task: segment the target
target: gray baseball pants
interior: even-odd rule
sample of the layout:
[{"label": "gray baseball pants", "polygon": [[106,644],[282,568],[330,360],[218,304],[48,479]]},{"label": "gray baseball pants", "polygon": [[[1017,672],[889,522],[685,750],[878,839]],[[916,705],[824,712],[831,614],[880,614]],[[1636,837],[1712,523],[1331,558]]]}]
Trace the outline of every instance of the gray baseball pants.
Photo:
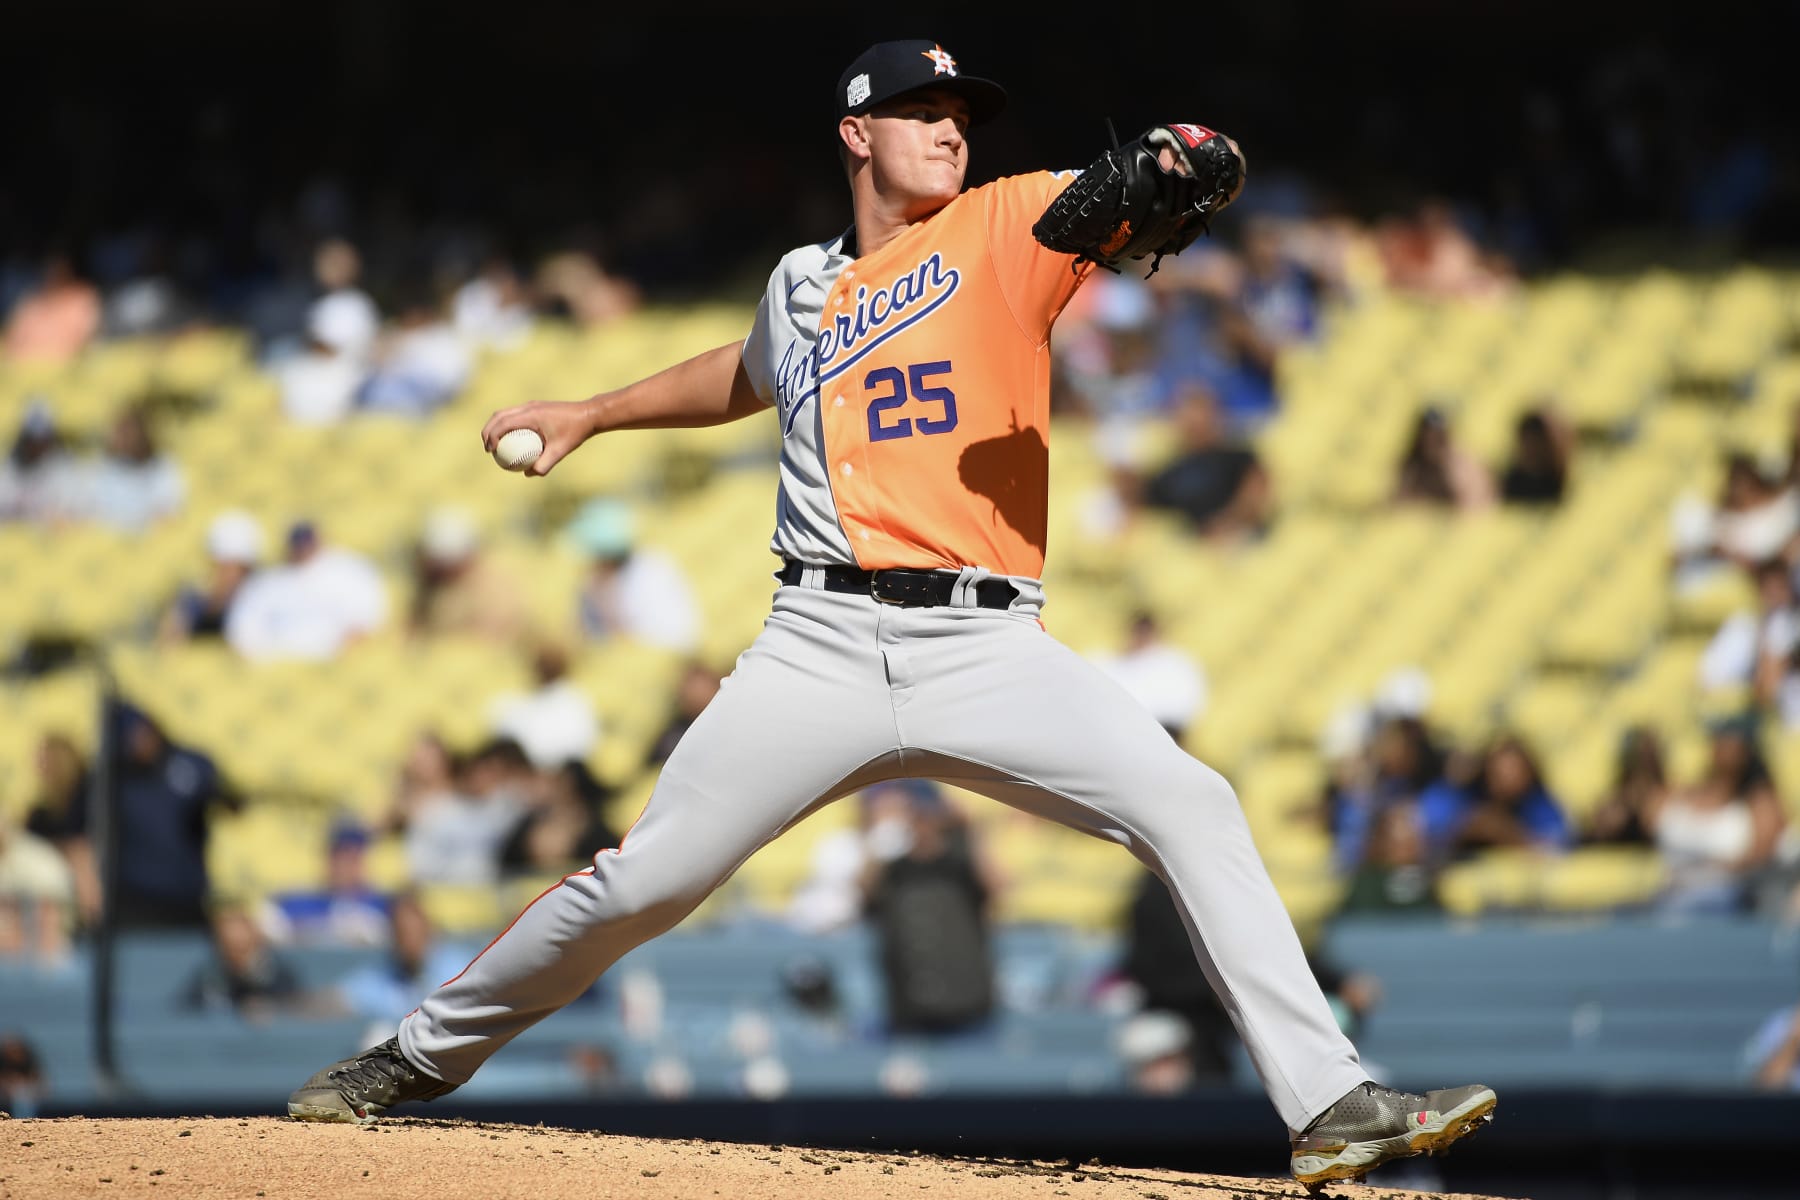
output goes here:
[{"label": "gray baseball pants", "polygon": [[[543,894],[459,976],[436,990],[400,1026],[405,1056],[434,1076],[460,1084],[512,1038],[575,998],[624,953],[676,925],[756,851],[814,809],[882,779],[917,776],[950,783],[1125,846],[1172,888],[1203,968],[1234,1023],[1275,1107],[1290,1129],[1302,1128],[1367,1077],[1308,968],[1298,937],[1260,858],[1232,789],[1219,774],[1187,755],[1126,691],[1039,626],[1035,587],[1008,611],[973,608],[972,587],[956,591],[967,607],[903,608],[816,588],[812,570],[799,586],[781,586],[763,630],[669,760],[641,817],[620,846]],[[965,583],[987,574],[965,570]]]}]

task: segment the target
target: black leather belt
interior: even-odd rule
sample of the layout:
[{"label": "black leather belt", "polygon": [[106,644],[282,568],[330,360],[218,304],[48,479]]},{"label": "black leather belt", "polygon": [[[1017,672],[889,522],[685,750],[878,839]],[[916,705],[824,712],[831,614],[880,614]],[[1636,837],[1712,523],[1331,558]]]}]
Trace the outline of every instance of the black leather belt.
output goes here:
[{"label": "black leather belt", "polygon": [[[952,572],[896,568],[873,571],[837,566],[823,567],[823,590],[870,596],[880,602],[904,607],[949,606],[959,576]],[[982,608],[1003,610],[1009,608],[1017,597],[1016,588],[1005,579],[985,579],[975,585],[976,605]],[[776,577],[783,585],[799,585],[807,565],[789,560]]]}]

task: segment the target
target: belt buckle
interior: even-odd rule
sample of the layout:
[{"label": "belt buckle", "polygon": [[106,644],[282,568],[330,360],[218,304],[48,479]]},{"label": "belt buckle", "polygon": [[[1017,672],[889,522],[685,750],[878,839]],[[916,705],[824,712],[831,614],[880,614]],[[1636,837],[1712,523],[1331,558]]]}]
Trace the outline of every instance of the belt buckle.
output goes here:
[{"label": "belt buckle", "polygon": [[904,605],[904,598],[897,595],[892,596],[884,594],[882,587],[884,580],[889,577],[887,572],[877,570],[870,573],[869,587],[871,597],[879,603],[889,605],[900,606]]},{"label": "belt buckle", "polygon": [[870,589],[871,596],[879,603],[897,606],[915,606],[920,603],[931,603],[929,576],[913,572],[903,572],[889,569],[871,572]]}]

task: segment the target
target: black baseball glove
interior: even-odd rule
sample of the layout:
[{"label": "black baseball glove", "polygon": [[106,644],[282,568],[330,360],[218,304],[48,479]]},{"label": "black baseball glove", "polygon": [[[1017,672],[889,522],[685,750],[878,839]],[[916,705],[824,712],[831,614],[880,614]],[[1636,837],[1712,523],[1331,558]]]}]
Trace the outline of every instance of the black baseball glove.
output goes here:
[{"label": "black baseball glove", "polygon": [[[1225,136],[1191,123],[1155,126],[1135,140],[1106,153],[1060,193],[1031,228],[1034,238],[1051,250],[1076,256],[1075,267],[1089,260],[1116,272],[1125,260],[1154,256],[1149,274],[1154,273],[1163,255],[1180,253],[1207,229],[1209,218],[1235,200],[1245,179],[1245,162],[1240,152]],[[1175,168],[1166,170],[1159,161],[1159,150],[1171,150]]]}]

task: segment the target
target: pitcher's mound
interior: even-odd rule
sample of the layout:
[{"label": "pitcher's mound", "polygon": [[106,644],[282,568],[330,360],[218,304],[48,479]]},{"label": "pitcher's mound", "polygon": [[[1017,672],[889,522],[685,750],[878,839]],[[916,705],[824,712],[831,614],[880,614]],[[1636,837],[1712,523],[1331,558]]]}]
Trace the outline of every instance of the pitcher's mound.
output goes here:
[{"label": "pitcher's mound", "polygon": [[[783,1200],[811,1196],[840,1200],[1048,1200],[1275,1200],[1306,1196],[1292,1181],[1217,1177],[1148,1169],[1022,1162],[943,1159],[928,1156],[634,1138],[552,1128],[393,1118],[368,1127],[309,1124],[274,1118],[188,1120],[0,1120],[0,1199],[34,1200],[70,1197],[255,1198],[270,1200],[485,1200],[581,1197],[585,1200]],[[1411,1200],[1423,1194],[1382,1187],[1332,1186],[1326,1194],[1362,1200]]]}]

